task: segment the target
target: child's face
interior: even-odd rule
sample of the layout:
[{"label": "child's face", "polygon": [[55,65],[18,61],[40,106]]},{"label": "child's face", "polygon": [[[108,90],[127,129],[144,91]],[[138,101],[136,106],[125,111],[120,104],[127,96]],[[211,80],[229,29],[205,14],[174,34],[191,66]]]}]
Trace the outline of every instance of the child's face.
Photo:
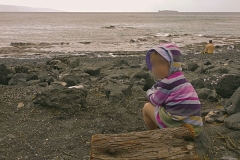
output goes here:
[{"label": "child's face", "polygon": [[150,59],[152,67],[152,71],[155,77],[159,79],[162,79],[167,77],[169,73],[169,69],[170,65],[169,62],[160,55],[157,53],[151,53],[154,55],[151,55],[151,59]]}]

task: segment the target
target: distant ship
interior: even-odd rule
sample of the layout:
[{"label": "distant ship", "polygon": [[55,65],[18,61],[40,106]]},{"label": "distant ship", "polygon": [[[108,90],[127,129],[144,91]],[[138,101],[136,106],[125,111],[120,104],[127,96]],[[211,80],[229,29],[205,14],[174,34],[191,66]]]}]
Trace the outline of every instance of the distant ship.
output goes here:
[{"label": "distant ship", "polygon": [[178,13],[178,11],[170,10],[160,10],[157,12],[161,12],[174,13]]}]

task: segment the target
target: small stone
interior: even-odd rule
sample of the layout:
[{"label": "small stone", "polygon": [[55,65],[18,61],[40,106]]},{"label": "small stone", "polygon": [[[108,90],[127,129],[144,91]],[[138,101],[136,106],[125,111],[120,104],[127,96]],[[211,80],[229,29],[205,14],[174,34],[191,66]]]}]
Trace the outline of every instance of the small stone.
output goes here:
[{"label": "small stone", "polygon": [[24,107],[24,103],[20,102],[17,107],[17,109],[20,109]]},{"label": "small stone", "polygon": [[213,110],[211,109],[204,109],[206,110],[201,110],[201,116],[204,117],[211,111]]},{"label": "small stone", "polygon": [[38,84],[40,87],[44,87],[48,86],[48,83],[47,82],[43,82]]},{"label": "small stone", "polygon": [[26,84],[28,86],[36,85],[37,84],[41,82],[38,80],[29,80],[31,81],[27,81]]},{"label": "small stone", "polygon": [[224,111],[218,110],[213,110],[215,111],[210,111],[207,115],[206,117],[205,115],[205,121],[208,123],[215,123],[213,122],[223,123],[225,118],[226,113]]},{"label": "small stone", "polygon": [[57,156],[52,159],[53,160],[64,160],[61,156]]},{"label": "small stone", "polygon": [[61,85],[65,87],[67,84],[66,82],[62,82]]},{"label": "small stone", "polygon": [[211,65],[213,64],[209,61],[208,61],[203,64],[205,65]]},{"label": "small stone", "polygon": [[74,79],[70,78],[66,78],[65,77],[64,82],[68,83],[66,85],[66,87],[75,86],[77,83]]},{"label": "small stone", "polygon": [[12,134],[8,134],[6,137],[9,139],[14,139],[16,137]]},{"label": "small stone", "polygon": [[73,89],[71,88],[82,89],[85,88],[81,85],[76,85],[78,86],[73,86],[67,88]]},{"label": "small stone", "polygon": [[133,43],[137,41],[136,39],[131,39],[130,42]]}]

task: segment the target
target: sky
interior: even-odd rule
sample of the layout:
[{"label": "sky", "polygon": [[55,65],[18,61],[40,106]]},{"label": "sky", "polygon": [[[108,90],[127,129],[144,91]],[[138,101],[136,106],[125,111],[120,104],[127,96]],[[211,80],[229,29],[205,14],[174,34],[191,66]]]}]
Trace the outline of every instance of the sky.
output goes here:
[{"label": "sky", "polygon": [[240,0],[0,0],[0,4],[7,5],[15,5],[31,7],[38,8],[47,8],[73,12],[155,12],[159,10],[176,10],[182,12],[240,12]]}]

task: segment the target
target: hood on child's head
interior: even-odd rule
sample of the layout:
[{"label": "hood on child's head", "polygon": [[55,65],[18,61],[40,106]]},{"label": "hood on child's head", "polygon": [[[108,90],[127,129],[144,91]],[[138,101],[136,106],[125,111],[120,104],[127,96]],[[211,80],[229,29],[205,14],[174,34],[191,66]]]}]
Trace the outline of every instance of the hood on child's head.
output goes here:
[{"label": "hood on child's head", "polygon": [[147,66],[149,70],[152,70],[152,68],[150,60],[150,54],[155,51],[161,55],[163,57],[170,63],[169,74],[170,75],[174,72],[183,70],[182,69],[181,66],[181,56],[182,54],[179,48],[175,44],[171,43],[163,43],[165,44],[160,44],[160,45],[153,48],[148,51],[146,56],[146,60]]}]

